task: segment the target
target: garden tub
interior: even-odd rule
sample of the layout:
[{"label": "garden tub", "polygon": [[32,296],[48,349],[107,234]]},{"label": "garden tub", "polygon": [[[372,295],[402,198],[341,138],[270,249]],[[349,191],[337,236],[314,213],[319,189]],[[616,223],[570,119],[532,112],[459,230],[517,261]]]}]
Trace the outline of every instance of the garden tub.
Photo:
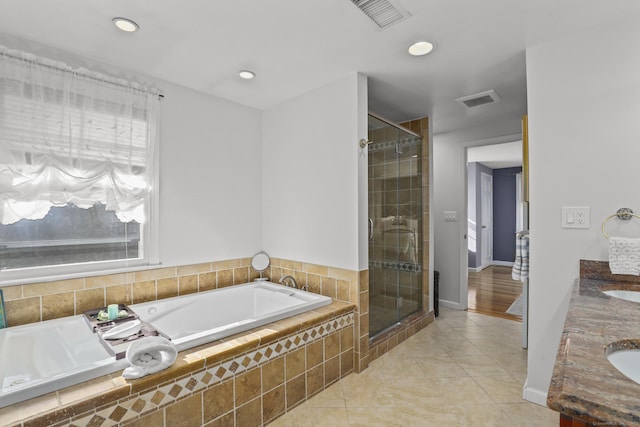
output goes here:
[{"label": "garden tub", "polygon": [[[126,359],[118,360],[106,350],[84,316],[78,315],[20,326],[0,329],[0,408],[124,369],[127,365]],[[330,304],[331,298],[268,282],[255,282],[139,304],[129,306],[140,318],[171,339],[179,351],[197,346]]]}]

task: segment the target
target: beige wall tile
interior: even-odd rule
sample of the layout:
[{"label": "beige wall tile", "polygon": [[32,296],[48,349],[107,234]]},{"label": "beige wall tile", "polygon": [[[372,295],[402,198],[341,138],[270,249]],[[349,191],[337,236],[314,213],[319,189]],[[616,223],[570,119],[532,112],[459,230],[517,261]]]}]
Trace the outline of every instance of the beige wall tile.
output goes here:
[{"label": "beige wall tile", "polygon": [[354,326],[349,327],[345,328],[340,331],[340,347],[343,352],[348,349],[353,347],[354,339]]},{"label": "beige wall tile", "polygon": [[235,413],[236,412],[232,411],[216,419],[210,423],[205,425],[207,426],[205,427],[235,427]]},{"label": "beige wall tile", "polygon": [[44,295],[42,298],[42,320],[48,320],[75,315],[74,293],[72,292],[50,295]]},{"label": "beige wall tile", "polygon": [[234,384],[232,380],[227,381],[209,388],[203,392],[204,414],[203,413],[205,423],[209,422],[234,409],[234,401],[233,397],[234,393]]},{"label": "beige wall tile", "polygon": [[221,270],[217,271],[217,288],[221,288],[233,285],[233,270],[231,269],[224,269],[226,270]]},{"label": "beige wall tile", "polygon": [[141,427],[160,426],[165,426],[164,411],[160,410],[152,413],[137,420],[127,425],[127,427]]},{"label": "beige wall tile", "polygon": [[60,293],[84,289],[84,279],[74,279],[59,281],[40,283],[36,283],[27,285],[23,285],[23,292],[25,298],[29,297]]},{"label": "beige wall tile", "polygon": [[323,348],[324,350],[322,339],[314,342],[307,345],[306,350],[306,366],[307,370],[311,369],[321,363],[323,359]]},{"label": "beige wall tile", "polygon": [[270,269],[270,273],[271,281],[277,283],[284,276],[283,269],[280,267],[273,267],[273,265]]},{"label": "beige wall tile", "polygon": [[359,272],[345,269],[330,267],[328,269],[328,276],[338,279],[348,280],[352,280],[358,273]]},{"label": "beige wall tile", "polygon": [[186,276],[181,276],[178,278],[179,286],[179,295],[184,295],[198,292],[198,274]]},{"label": "beige wall tile", "polygon": [[260,397],[259,397],[236,409],[236,426],[262,426],[262,402]]},{"label": "beige wall tile", "polygon": [[124,284],[126,285],[121,285],[109,287],[105,288],[106,298],[105,305],[114,304],[126,304],[128,305],[132,303],[132,292],[133,284]]},{"label": "beige wall tile", "polygon": [[135,272],[135,282],[145,282],[160,279],[172,277],[176,276],[176,267],[171,267],[167,268],[155,269],[139,271]]},{"label": "beige wall tile", "polygon": [[334,278],[326,277],[322,277],[321,282],[321,294],[333,298],[337,298],[337,280]]},{"label": "beige wall tile", "polygon": [[314,264],[310,264],[304,263],[303,266],[302,270],[307,273],[310,274],[314,274],[322,276],[328,276],[328,267]]},{"label": "beige wall tile", "polygon": [[340,357],[338,354],[337,356],[330,359],[326,361],[324,365],[325,387],[335,382],[340,379],[341,366]]},{"label": "beige wall tile", "polygon": [[305,348],[300,348],[286,355],[286,380],[289,380],[299,375],[305,371]]},{"label": "beige wall tile", "polygon": [[226,270],[235,268],[243,266],[242,265],[242,260],[238,259],[234,259],[236,260],[229,260],[219,261],[211,263],[212,269],[212,271]]},{"label": "beige wall tile", "polygon": [[135,277],[135,273],[121,273],[117,274],[100,276],[89,277],[85,278],[85,287],[86,289],[112,286],[125,284],[132,283]]},{"label": "beige wall tile", "polygon": [[287,269],[295,271],[301,271],[303,270],[301,262],[289,260],[281,260],[281,266],[283,269]]},{"label": "beige wall tile", "polygon": [[202,426],[202,402],[201,395],[199,393],[190,397],[180,400],[174,404],[165,408],[166,425],[180,427],[198,427]]},{"label": "beige wall tile", "polygon": [[281,415],[285,412],[285,386],[283,384],[262,395],[263,421],[266,423]]},{"label": "beige wall tile", "polygon": [[309,291],[317,294],[321,294],[321,276],[316,275],[312,274],[307,274],[307,279],[309,290]]},{"label": "beige wall tile", "polygon": [[23,297],[22,293],[23,291],[23,286],[21,285],[17,285],[15,286],[9,286],[1,288],[0,289],[2,290],[3,294],[3,299],[6,301],[15,299],[19,299]]},{"label": "beige wall tile", "polygon": [[217,272],[211,272],[199,274],[199,292],[206,291],[216,289],[217,285]]},{"label": "beige wall tile", "polygon": [[247,267],[240,267],[238,268],[234,268],[233,271],[233,284],[243,284],[248,282],[249,280],[249,268]]},{"label": "beige wall tile", "polygon": [[263,392],[269,391],[277,386],[284,384],[284,357],[280,357],[269,362],[262,367],[262,388]]},{"label": "beige wall tile", "polygon": [[337,281],[337,299],[341,300],[342,301],[349,302],[350,300],[350,283],[349,281],[341,279]]},{"label": "beige wall tile", "polygon": [[340,332],[334,332],[327,336],[323,339],[324,343],[324,356],[325,360],[332,358],[338,355],[341,351],[340,346]]},{"label": "beige wall tile", "polygon": [[306,398],[306,376],[302,374],[286,382],[286,404],[287,410],[294,407],[301,402]]},{"label": "beige wall tile", "polygon": [[340,358],[340,373],[341,377],[343,377],[354,370],[354,363],[355,357],[353,349],[350,349],[345,352],[341,353]]},{"label": "beige wall tile", "polygon": [[172,278],[160,279],[156,281],[157,291],[157,298],[160,299],[174,297],[179,295],[178,286],[178,278],[174,277]]},{"label": "beige wall tile", "polygon": [[8,301],[5,302],[5,311],[7,318],[7,322],[8,326],[16,326],[41,321],[41,306],[40,297],[32,297],[23,299]]},{"label": "beige wall tile", "polygon": [[365,314],[369,312],[369,291],[360,293],[359,298],[359,311],[361,314]]},{"label": "beige wall tile", "polygon": [[323,390],[324,386],[324,368],[323,364],[321,364],[311,369],[306,373],[307,389],[307,397],[310,397],[315,394]]},{"label": "beige wall tile", "polygon": [[144,302],[152,301],[156,300],[157,296],[156,289],[156,283],[153,279],[149,281],[134,283],[132,288],[133,300],[133,304]]},{"label": "beige wall tile", "polygon": [[197,264],[182,266],[177,267],[177,271],[176,272],[177,276],[185,276],[194,274],[211,272],[212,271],[211,267],[211,263],[200,263],[202,264]]},{"label": "beige wall tile", "polygon": [[256,368],[239,375],[235,377],[235,402],[236,406],[242,405],[260,396],[261,392],[261,372],[260,368]]},{"label": "beige wall tile", "polygon": [[88,310],[105,307],[105,292],[104,288],[97,288],[81,291],[76,291],[76,314],[81,314]]}]

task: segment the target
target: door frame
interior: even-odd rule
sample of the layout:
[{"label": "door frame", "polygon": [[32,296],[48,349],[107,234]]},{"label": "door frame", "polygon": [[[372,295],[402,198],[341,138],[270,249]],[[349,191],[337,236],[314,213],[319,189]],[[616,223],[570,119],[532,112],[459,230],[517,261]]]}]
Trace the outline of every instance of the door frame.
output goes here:
[{"label": "door frame", "polygon": [[463,236],[459,242],[459,257],[460,261],[459,270],[459,283],[460,299],[458,309],[467,311],[468,305],[468,243],[467,238],[468,228],[468,172],[467,170],[468,148],[489,145],[494,145],[518,141],[522,140],[522,134],[518,133],[497,137],[465,142],[460,144],[461,147],[459,161],[459,169],[464,190],[459,196],[460,204],[463,208],[464,216],[464,220],[458,221],[459,231],[459,236]]},{"label": "door frame", "polygon": [[[485,172],[480,172],[481,182],[481,213],[480,213],[482,220],[480,226],[482,238],[481,245],[480,268],[483,269],[490,266],[493,260],[493,176]],[[485,194],[484,185],[487,178],[490,186],[490,200],[485,200]],[[490,218],[487,221],[484,216],[486,207],[488,209]],[[486,226],[488,228],[487,233],[483,232]],[[489,250],[485,254],[485,247]],[[477,233],[477,224],[476,226],[476,235]]]}]

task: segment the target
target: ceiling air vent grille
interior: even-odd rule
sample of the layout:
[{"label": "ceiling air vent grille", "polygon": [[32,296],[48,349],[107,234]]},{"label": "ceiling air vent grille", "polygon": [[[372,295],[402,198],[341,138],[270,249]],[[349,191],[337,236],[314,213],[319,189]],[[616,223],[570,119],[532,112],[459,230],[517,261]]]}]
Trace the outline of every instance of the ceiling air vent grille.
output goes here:
[{"label": "ceiling air vent grille", "polygon": [[398,5],[393,4],[388,0],[352,0],[350,1],[365,14],[381,29],[383,29],[391,25],[412,16]]},{"label": "ceiling air vent grille", "polygon": [[455,100],[469,108],[477,107],[477,106],[500,102],[502,100],[494,90],[490,90],[462,97]]}]

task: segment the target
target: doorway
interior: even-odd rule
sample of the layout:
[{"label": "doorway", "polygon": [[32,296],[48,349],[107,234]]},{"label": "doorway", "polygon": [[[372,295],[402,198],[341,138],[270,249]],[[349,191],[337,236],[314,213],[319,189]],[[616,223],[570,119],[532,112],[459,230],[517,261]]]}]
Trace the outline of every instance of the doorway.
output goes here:
[{"label": "doorway", "polygon": [[467,302],[469,311],[516,320],[522,320],[522,305],[520,301],[524,283],[512,279],[511,271],[515,258],[516,233],[521,230],[522,225],[520,204],[522,191],[518,191],[522,169],[522,144],[520,140],[502,143],[468,147],[466,151],[467,175],[468,229],[467,233],[469,237],[468,250]]}]

